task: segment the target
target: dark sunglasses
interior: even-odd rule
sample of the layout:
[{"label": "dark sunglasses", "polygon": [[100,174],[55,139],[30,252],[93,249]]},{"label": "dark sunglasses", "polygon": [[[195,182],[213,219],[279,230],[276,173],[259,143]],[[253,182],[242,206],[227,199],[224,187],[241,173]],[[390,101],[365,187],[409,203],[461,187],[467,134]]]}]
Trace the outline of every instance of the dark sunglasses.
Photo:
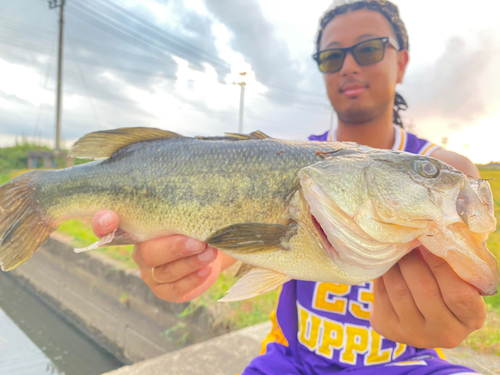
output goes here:
[{"label": "dark sunglasses", "polygon": [[363,66],[374,64],[384,59],[385,52],[385,48],[388,43],[399,52],[397,44],[391,37],[381,37],[364,41],[347,48],[337,48],[320,51],[313,55],[314,60],[316,61],[321,72],[326,73],[334,73],[339,71],[342,67],[346,56],[350,52],[358,65]]}]

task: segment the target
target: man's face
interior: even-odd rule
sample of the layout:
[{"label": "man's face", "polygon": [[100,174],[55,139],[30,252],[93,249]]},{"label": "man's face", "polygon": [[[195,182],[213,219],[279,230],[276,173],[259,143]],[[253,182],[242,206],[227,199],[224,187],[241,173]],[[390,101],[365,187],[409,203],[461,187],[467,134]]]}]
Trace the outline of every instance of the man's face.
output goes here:
[{"label": "man's face", "polygon": [[[339,117],[344,122],[350,124],[361,124],[379,117],[388,111],[388,107],[392,109],[396,84],[402,82],[408,59],[407,51],[398,52],[387,43],[383,60],[374,64],[365,66],[358,66],[351,53],[346,56],[341,71],[323,74],[329,98]],[[320,45],[320,50],[349,47],[362,41],[379,37],[391,37],[397,41],[394,31],[384,16],[378,12],[362,9],[345,14],[336,16],[325,28]]]}]

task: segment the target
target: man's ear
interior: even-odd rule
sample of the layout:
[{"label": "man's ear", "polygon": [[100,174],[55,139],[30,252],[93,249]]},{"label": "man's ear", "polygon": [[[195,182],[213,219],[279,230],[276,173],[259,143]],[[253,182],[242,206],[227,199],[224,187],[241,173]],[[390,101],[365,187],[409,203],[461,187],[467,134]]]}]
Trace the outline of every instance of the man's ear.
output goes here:
[{"label": "man's ear", "polygon": [[402,83],[409,60],[409,55],[408,50],[402,50],[398,52],[398,68],[397,83]]}]

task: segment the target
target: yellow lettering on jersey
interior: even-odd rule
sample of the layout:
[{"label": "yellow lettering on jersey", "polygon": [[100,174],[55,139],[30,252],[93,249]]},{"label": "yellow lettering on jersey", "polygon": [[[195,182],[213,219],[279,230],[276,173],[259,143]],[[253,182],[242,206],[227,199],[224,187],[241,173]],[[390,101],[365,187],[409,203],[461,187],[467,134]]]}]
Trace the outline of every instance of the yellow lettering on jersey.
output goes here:
[{"label": "yellow lettering on jersey", "polygon": [[[358,302],[351,300],[349,303],[349,309],[353,316],[357,317],[357,318],[365,320],[369,320],[373,301],[374,301],[373,282],[368,282],[368,288],[358,288]],[[363,303],[368,304],[366,308]]]},{"label": "yellow lettering on jersey", "polygon": [[312,351],[316,348],[318,340],[319,329],[321,321],[321,319],[313,314],[311,314],[306,310],[297,304],[299,319],[298,326],[299,324],[298,341]]},{"label": "yellow lettering on jersey", "polygon": [[345,324],[346,339],[344,348],[341,353],[340,357],[340,361],[344,363],[355,365],[357,358],[357,354],[361,354],[365,353],[368,349],[369,333],[367,327],[355,326],[356,325]]},{"label": "yellow lettering on jersey", "polygon": [[350,285],[339,284],[323,282],[317,282],[315,288],[312,307],[319,310],[324,311],[337,313],[345,315],[347,304],[347,299],[340,297],[349,294],[351,287]]},{"label": "yellow lettering on jersey", "polygon": [[344,337],[344,329],[343,325],[335,322],[325,318],[323,320],[323,328],[322,341],[316,353],[330,359],[333,358],[334,349],[341,349],[343,345]]},{"label": "yellow lettering on jersey", "polygon": [[393,360],[394,360],[402,355],[405,351],[407,346],[406,344],[398,343],[397,344],[395,350],[394,348]]},{"label": "yellow lettering on jersey", "polygon": [[382,350],[382,342],[384,337],[380,335],[370,326],[370,349],[369,354],[365,358],[364,365],[372,365],[386,363],[391,360],[391,356],[393,349],[389,348]]}]

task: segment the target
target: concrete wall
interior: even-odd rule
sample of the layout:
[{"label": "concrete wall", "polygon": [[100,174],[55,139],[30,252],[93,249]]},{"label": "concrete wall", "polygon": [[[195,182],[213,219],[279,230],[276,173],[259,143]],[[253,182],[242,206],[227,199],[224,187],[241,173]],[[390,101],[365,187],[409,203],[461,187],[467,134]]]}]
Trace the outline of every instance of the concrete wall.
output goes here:
[{"label": "concrete wall", "polygon": [[[187,304],[168,303],[157,298],[142,280],[138,270],[124,270],[115,262],[107,259],[96,253],[75,254],[72,248],[56,237],[51,237],[33,256],[30,260],[12,271],[13,275],[38,294],[46,302],[108,350],[126,363],[135,362],[154,357],[215,336],[224,332],[212,328],[212,318],[206,310],[200,310],[183,320],[182,329],[173,331],[166,338],[162,333],[181,322],[177,315],[183,312]],[[189,333],[188,338],[183,337],[185,333]]]}]

